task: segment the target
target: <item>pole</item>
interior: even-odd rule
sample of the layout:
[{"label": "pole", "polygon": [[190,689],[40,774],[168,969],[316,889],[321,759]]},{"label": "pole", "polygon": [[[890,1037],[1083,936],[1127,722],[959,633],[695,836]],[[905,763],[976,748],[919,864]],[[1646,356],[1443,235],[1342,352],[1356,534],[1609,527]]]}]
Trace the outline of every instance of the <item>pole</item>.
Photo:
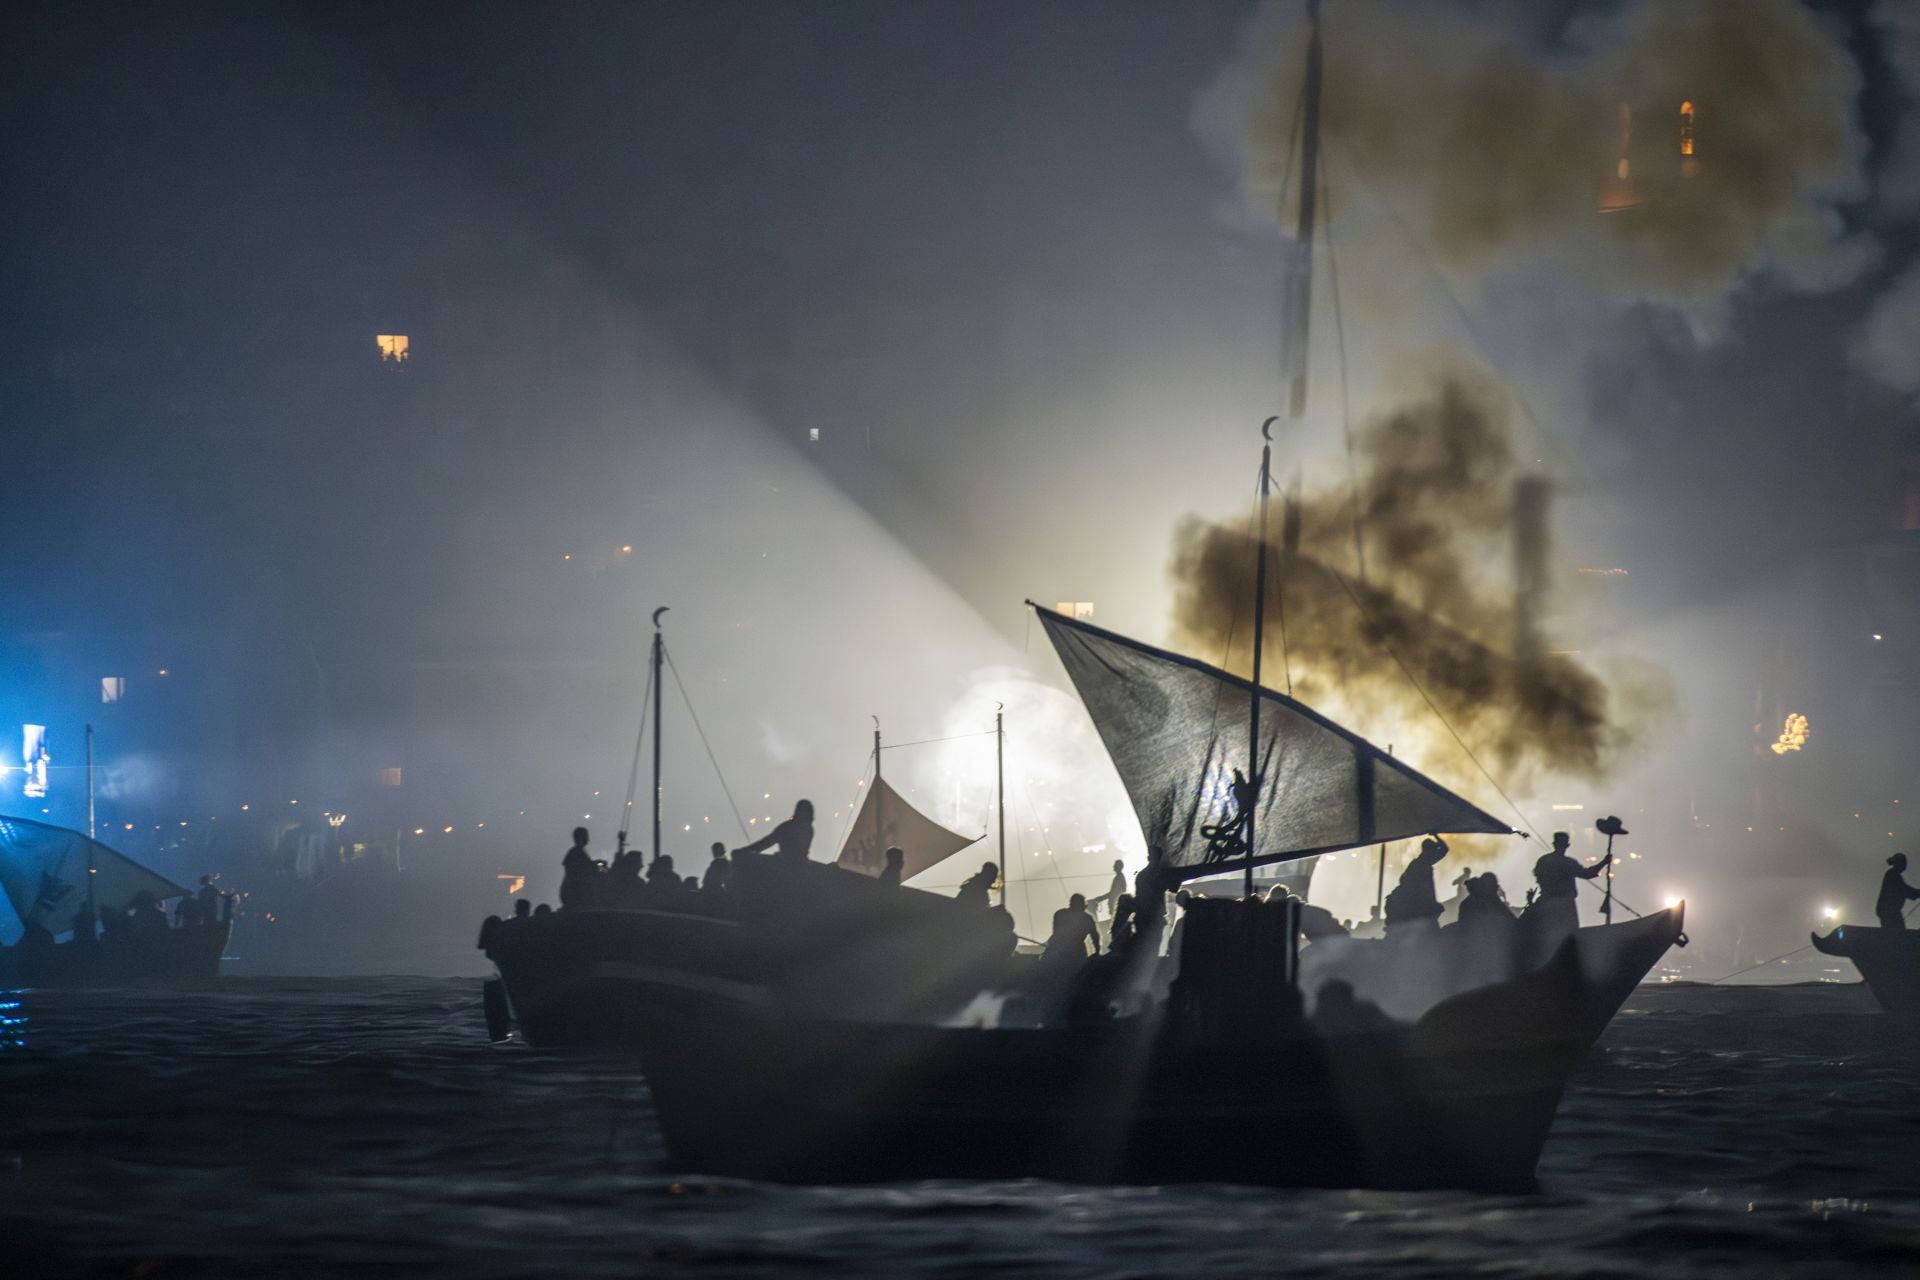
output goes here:
[{"label": "pole", "polygon": [[87,789],[89,844],[87,854],[88,865],[87,894],[87,916],[86,935],[90,941],[94,937],[97,926],[97,912],[94,881],[96,873],[93,840],[97,839],[93,758],[93,727],[87,723],[84,734]]},{"label": "pole", "polygon": [[1613,869],[1612,854],[1613,834],[1609,831],[1607,841],[1606,885],[1603,901],[1603,916],[1605,923],[1610,925],[1612,920],[1613,895],[1612,891],[1613,881]]},{"label": "pole", "polygon": [[874,722],[873,745],[873,768],[875,787],[873,797],[875,816],[874,853],[881,858],[880,866],[884,866],[887,845],[884,821],[884,802],[881,788],[882,774],[882,744],[880,724],[877,716],[871,716]]},{"label": "pole", "polygon": [[1247,795],[1242,816],[1246,850],[1244,895],[1250,899],[1254,894],[1253,861],[1256,848],[1255,816],[1261,787],[1260,754],[1261,669],[1262,664],[1266,575],[1266,535],[1270,488],[1271,427],[1275,419],[1269,418],[1262,427],[1263,445],[1259,487],[1259,513],[1256,547],[1257,562],[1252,659],[1252,686],[1249,732],[1249,757],[1246,777]]},{"label": "pole", "polygon": [[1011,912],[1010,901],[1011,877],[1005,854],[1004,773],[1004,737],[1003,710],[996,709],[996,767],[997,781],[996,812],[998,820],[998,854],[1002,871],[1002,907]]},{"label": "pole", "polygon": [[664,688],[662,681],[664,658],[664,644],[660,616],[667,611],[667,606],[655,609],[652,616],[655,632],[652,654],[652,679],[654,688],[652,849],[655,860],[661,855],[662,797],[662,712],[664,701]]},{"label": "pole", "polygon": [[[1376,903],[1375,917],[1383,918],[1384,912],[1384,888],[1385,862],[1387,846],[1383,841],[1378,847],[1377,868]],[[1393,745],[1389,743],[1388,750],[1389,756],[1393,754]]]}]

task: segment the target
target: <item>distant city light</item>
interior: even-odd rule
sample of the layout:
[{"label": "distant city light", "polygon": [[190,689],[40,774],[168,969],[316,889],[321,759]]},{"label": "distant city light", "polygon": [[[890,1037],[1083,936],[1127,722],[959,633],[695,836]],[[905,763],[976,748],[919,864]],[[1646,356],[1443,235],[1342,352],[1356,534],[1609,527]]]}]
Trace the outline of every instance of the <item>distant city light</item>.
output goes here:
[{"label": "distant city light", "polygon": [[1776,755],[1802,751],[1809,735],[1809,723],[1806,716],[1793,712],[1786,717],[1783,728],[1777,740],[1769,745],[1771,750]]},{"label": "distant city light", "polygon": [[1884,638],[1882,633],[1871,633],[1871,639],[1875,641],[1880,641]]},{"label": "distant city light", "polygon": [[413,832],[416,836],[420,835],[424,835],[424,827],[416,827]]}]

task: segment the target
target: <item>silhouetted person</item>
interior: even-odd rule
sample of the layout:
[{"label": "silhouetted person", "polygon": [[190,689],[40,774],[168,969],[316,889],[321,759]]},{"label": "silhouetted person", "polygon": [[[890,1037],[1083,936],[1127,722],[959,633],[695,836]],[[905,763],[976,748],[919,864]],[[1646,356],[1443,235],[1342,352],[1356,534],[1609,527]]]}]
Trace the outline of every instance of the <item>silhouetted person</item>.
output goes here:
[{"label": "silhouetted person", "polygon": [[1300,936],[1310,942],[1326,938],[1349,936],[1350,932],[1327,908],[1314,905],[1292,893],[1283,885],[1275,885],[1266,899],[1269,904],[1284,908],[1289,901],[1294,902],[1298,915]]},{"label": "silhouetted person", "polygon": [[1168,938],[1167,954],[1176,960],[1180,957],[1184,927],[1187,921],[1187,913],[1191,902],[1205,895],[1183,888],[1175,893],[1174,898],[1179,914],[1174,922]]},{"label": "silhouetted person", "polygon": [[1116,902],[1109,935],[1108,954],[1119,955],[1130,951],[1135,940],[1136,930],[1134,900],[1131,894],[1123,893]]},{"label": "silhouetted person", "polygon": [[777,846],[777,855],[783,860],[802,862],[808,860],[814,832],[813,824],[814,810],[811,801],[803,799],[796,803],[793,816],[782,822],[771,832],[760,840],[732,851],[734,855],[759,853],[771,846]]},{"label": "silhouetted person", "polygon": [[955,897],[956,902],[986,910],[990,904],[990,891],[998,876],[998,869],[996,863],[988,862],[983,864],[981,870],[966,880],[959,888]]},{"label": "silhouetted person", "polygon": [[716,894],[727,891],[731,885],[733,865],[729,859],[726,847],[722,842],[715,841],[710,847],[711,860],[703,875],[702,882],[703,891]]},{"label": "silhouetted person", "polygon": [[565,854],[562,862],[563,876],[559,894],[561,908],[575,907],[585,909],[591,907],[596,885],[596,862],[587,851],[586,846],[590,838],[588,830],[583,827],[573,830],[573,844]]},{"label": "silhouetted person", "polygon": [[661,854],[654,858],[647,871],[646,881],[649,888],[667,895],[677,894],[682,888],[681,878],[676,871],[671,855]]},{"label": "silhouetted person", "polygon": [[884,865],[877,877],[880,884],[891,887],[898,887],[902,882],[904,870],[904,852],[900,847],[894,846],[886,849],[884,856]]},{"label": "silhouetted person", "polygon": [[1591,880],[1600,875],[1613,858],[1611,854],[1591,866],[1584,866],[1566,853],[1571,838],[1566,831],[1553,832],[1551,850],[1536,861],[1533,870],[1538,890],[1528,909],[1527,916],[1551,938],[1571,933],[1578,929],[1577,884],[1579,880]]},{"label": "silhouetted person", "polygon": [[1495,873],[1489,872],[1468,879],[1465,883],[1465,895],[1461,902],[1458,915],[1461,925],[1475,927],[1490,922],[1498,924],[1510,924],[1514,918]]},{"label": "silhouetted person", "polygon": [[175,927],[181,929],[191,929],[196,927],[202,922],[201,911],[197,898],[192,895],[186,895],[181,897],[175,908]]},{"label": "silhouetted person", "polygon": [[214,885],[214,876],[205,873],[199,880],[200,887],[196,896],[200,917],[206,923],[216,922],[220,916],[221,894]]},{"label": "silhouetted person", "polygon": [[1920,890],[1907,885],[1902,876],[1909,862],[1904,852],[1897,852],[1887,859],[1888,871],[1884,874],[1875,909],[1880,926],[1885,930],[1904,931],[1905,904],[1910,900],[1920,899]]},{"label": "silhouetted person", "polygon": [[1068,905],[1056,911],[1053,916],[1050,935],[1045,944],[1043,959],[1052,962],[1070,961],[1076,963],[1083,960],[1090,954],[1097,955],[1100,949],[1098,928],[1091,914],[1087,909],[1084,895],[1077,893],[1070,896]]},{"label": "silhouetted person", "polygon": [[682,887],[685,892],[690,895],[700,892],[701,887],[701,882],[698,877],[688,876],[682,880]]},{"label": "silhouetted person", "polygon": [[140,890],[132,899],[127,910],[127,917],[133,929],[138,932],[147,932],[167,929],[169,925],[164,910],[150,890]]},{"label": "silhouetted person", "polygon": [[1413,926],[1433,926],[1443,912],[1434,890],[1433,869],[1447,854],[1447,845],[1435,835],[1431,835],[1421,843],[1420,851],[1403,872],[1397,885],[1387,896],[1385,902],[1385,924],[1388,932]]},{"label": "silhouetted person", "polygon": [[522,898],[515,901],[512,919],[519,922],[524,922],[530,918],[532,911],[532,905],[529,900]]},{"label": "silhouetted person", "polygon": [[552,913],[552,908],[549,904],[543,903],[536,906],[533,913],[534,917],[550,916]]},{"label": "silhouetted person", "polygon": [[1114,860],[1113,865],[1114,874],[1109,890],[1104,899],[1109,919],[1115,918],[1119,900],[1128,892],[1128,882],[1124,872],[1124,864],[1122,860]]}]

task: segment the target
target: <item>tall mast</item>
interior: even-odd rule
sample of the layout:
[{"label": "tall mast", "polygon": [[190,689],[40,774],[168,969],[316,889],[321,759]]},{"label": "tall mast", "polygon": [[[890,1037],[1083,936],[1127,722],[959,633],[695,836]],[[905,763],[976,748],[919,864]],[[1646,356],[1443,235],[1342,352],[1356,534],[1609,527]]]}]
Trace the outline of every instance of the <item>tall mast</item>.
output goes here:
[{"label": "tall mast", "polygon": [[873,795],[875,818],[875,830],[876,852],[884,863],[887,845],[884,821],[884,792],[882,788],[882,743],[880,723],[877,716],[873,716],[874,723],[873,746],[873,767],[875,787]]},{"label": "tall mast", "polygon": [[95,856],[92,841],[97,838],[93,760],[93,729],[90,723],[85,726],[85,759],[86,769],[89,843],[87,852],[88,866],[87,889],[87,921],[85,935],[90,941],[95,935],[97,916],[95,897]]},{"label": "tall mast", "polygon": [[1271,427],[1275,419],[1270,417],[1262,426],[1263,444],[1259,486],[1259,513],[1256,546],[1257,557],[1251,680],[1254,687],[1251,695],[1249,751],[1246,779],[1247,796],[1243,813],[1246,864],[1244,878],[1245,896],[1252,897],[1254,890],[1253,862],[1256,850],[1255,813],[1263,780],[1260,773],[1260,737],[1261,685],[1267,557],[1266,537],[1270,490]]},{"label": "tall mast", "polygon": [[1010,911],[1011,876],[1005,853],[1004,772],[1004,739],[1003,704],[997,704],[995,728],[996,740],[996,813],[998,820],[998,853],[1002,875],[1002,907]]},{"label": "tall mast", "polygon": [[663,606],[655,610],[652,616],[655,633],[652,650],[652,678],[654,690],[653,752],[652,856],[656,859],[661,855],[662,801],[662,712],[664,701],[664,688],[662,681],[664,658],[664,644],[660,617],[669,609]]},{"label": "tall mast", "polygon": [[[1302,109],[1301,181],[1294,251],[1299,269],[1290,276],[1295,288],[1283,304],[1283,322],[1295,331],[1284,335],[1295,355],[1289,387],[1289,417],[1297,421],[1306,407],[1312,282],[1313,240],[1317,216],[1317,180],[1320,104],[1322,85],[1322,48],[1319,0],[1306,0],[1311,33],[1307,50]],[[1244,889],[1249,898],[1253,893],[1253,861],[1257,850],[1255,816],[1264,782],[1260,772],[1260,693],[1264,634],[1267,561],[1266,537],[1271,485],[1271,432],[1277,416],[1262,424],[1263,446],[1259,485],[1259,510],[1252,671],[1252,693],[1246,801],[1243,816],[1246,863]]]},{"label": "tall mast", "polygon": [[1307,394],[1308,344],[1311,311],[1313,242],[1317,218],[1317,181],[1322,83],[1322,43],[1318,0],[1306,0],[1311,33],[1307,50],[1303,96],[1301,155],[1301,179],[1296,228],[1296,251],[1300,265],[1295,296],[1290,299],[1292,321],[1299,332],[1287,336],[1299,354],[1289,390],[1290,416],[1297,419],[1304,413]]}]

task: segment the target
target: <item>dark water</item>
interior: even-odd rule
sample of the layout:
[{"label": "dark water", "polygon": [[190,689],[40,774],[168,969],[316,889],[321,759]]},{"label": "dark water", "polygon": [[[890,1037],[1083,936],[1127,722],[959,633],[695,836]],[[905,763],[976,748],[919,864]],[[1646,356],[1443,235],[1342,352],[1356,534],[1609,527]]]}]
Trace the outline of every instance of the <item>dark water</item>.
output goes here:
[{"label": "dark water", "polygon": [[619,1056],[578,1057],[482,1044],[477,982],[407,979],[241,980],[195,995],[26,993],[0,1026],[0,1272],[19,1275],[244,1276],[1032,1275],[1657,1276],[1920,1275],[1920,1074],[1913,1055],[1858,987],[1644,988],[1573,1082],[1532,1196],[1280,1192],[1236,1188],[1091,1189],[1042,1184],[945,1184],[811,1191],[674,1178],[664,1166],[637,1071]]}]

